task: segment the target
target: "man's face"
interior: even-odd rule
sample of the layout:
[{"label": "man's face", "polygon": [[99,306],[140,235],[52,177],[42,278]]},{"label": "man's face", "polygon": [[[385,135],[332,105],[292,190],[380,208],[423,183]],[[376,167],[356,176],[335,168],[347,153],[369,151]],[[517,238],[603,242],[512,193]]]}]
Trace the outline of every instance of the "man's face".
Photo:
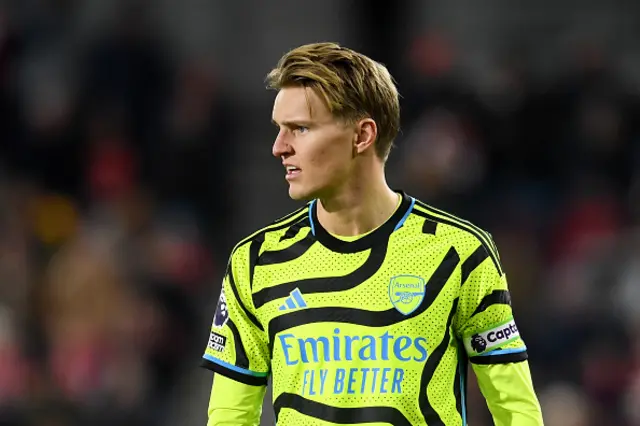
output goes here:
[{"label": "man's face", "polygon": [[354,158],[354,145],[357,135],[355,128],[335,119],[319,96],[312,89],[301,87],[288,87],[280,90],[274,102],[272,120],[280,129],[273,146],[273,155],[281,159],[286,168],[286,178],[289,183],[289,194],[292,199],[303,200],[326,197],[335,194],[348,179]]}]

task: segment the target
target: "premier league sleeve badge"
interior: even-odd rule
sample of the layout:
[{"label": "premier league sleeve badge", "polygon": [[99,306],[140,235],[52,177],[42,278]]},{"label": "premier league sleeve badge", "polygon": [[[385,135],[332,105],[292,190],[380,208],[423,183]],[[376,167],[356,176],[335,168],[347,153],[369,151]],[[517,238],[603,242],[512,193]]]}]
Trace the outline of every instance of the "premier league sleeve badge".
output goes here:
[{"label": "premier league sleeve badge", "polygon": [[217,304],[213,322],[213,326],[217,328],[221,328],[225,325],[228,320],[229,316],[228,308],[224,291],[224,287],[221,291],[219,299]]}]

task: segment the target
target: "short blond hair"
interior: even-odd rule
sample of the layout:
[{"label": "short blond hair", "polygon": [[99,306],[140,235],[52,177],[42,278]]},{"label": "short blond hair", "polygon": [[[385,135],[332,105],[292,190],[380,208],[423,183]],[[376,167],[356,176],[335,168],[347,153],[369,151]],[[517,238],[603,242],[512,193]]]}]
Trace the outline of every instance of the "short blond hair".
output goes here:
[{"label": "short blond hair", "polygon": [[302,45],[286,53],[279,61],[277,65],[267,76],[267,86],[272,89],[279,90],[285,87],[299,85],[313,89],[323,100],[334,117],[352,122],[365,118],[373,118],[378,128],[378,134],[375,143],[375,151],[381,159],[386,160],[400,128],[400,117],[399,94],[393,79],[386,67],[362,54],[334,43],[327,42]]}]

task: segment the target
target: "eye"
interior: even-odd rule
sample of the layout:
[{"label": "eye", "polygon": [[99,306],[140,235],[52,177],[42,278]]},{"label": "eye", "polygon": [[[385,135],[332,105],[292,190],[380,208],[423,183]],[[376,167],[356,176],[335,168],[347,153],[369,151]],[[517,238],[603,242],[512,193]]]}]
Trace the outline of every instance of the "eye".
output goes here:
[{"label": "eye", "polygon": [[309,128],[304,126],[298,126],[294,128],[294,132],[297,132],[303,134],[307,132],[308,132]]}]

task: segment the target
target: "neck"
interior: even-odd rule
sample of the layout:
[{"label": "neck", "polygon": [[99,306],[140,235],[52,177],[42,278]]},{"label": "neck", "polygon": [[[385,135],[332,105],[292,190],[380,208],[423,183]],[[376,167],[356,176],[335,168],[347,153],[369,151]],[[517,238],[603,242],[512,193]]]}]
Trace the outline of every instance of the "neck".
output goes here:
[{"label": "neck", "polygon": [[354,179],[355,184],[343,186],[333,197],[320,197],[317,210],[318,219],[327,231],[336,235],[347,236],[354,236],[366,233],[378,227],[388,220],[397,208],[399,195],[389,188],[383,174],[374,178],[370,175],[368,179]]}]

